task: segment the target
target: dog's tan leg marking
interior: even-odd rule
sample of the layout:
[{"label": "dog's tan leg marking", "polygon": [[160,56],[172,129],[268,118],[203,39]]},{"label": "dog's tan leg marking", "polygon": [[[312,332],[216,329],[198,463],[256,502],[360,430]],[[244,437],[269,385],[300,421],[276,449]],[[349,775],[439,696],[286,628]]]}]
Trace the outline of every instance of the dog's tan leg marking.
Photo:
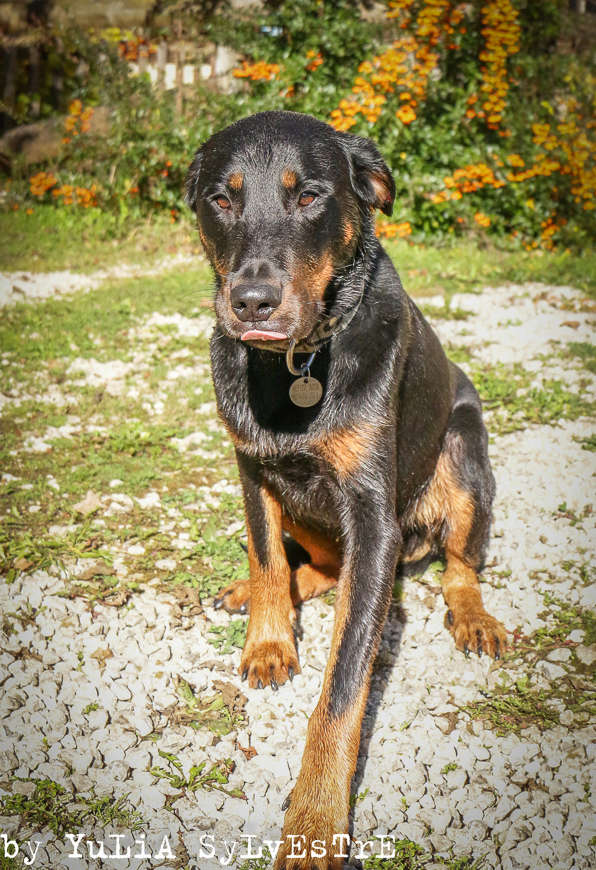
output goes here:
[{"label": "dog's tan leg marking", "polygon": [[474,518],[474,503],[470,494],[458,485],[449,454],[445,450],[439,458],[433,478],[416,511],[416,520],[430,528],[446,523],[445,549],[447,566],[442,578],[442,592],[448,608],[447,625],[454,638],[457,648],[467,653],[472,650],[480,653],[485,652],[497,659],[506,647],[506,631],[503,625],[488,613],[483,606],[476,565],[472,564],[466,554],[466,547]]},{"label": "dog's tan leg marking", "polygon": [[338,545],[317,532],[308,529],[293,522],[289,518],[283,517],[283,527],[292,537],[299,544],[307,551],[311,559],[310,563],[301,565],[292,573],[291,584],[292,599],[295,605],[322,594],[337,584],[341,562],[341,557]]},{"label": "dog's tan leg marking", "polygon": [[[305,748],[300,773],[291,795],[281,838],[283,842],[275,863],[275,870],[341,870],[345,862],[340,853],[346,853],[346,842],[338,839],[334,846],[333,837],[347,834],[348,824],[350,787],[356,766],[362,721],[369,689],[370,675],[375,654],[371,656],[369,669],[356,696],[339,716],[334,716],[329,712],[333,674],[350,608],[350,577],[343,577],[337,588],[336,613],[330,654],[325,673],[321,697],[309,721]],[[320,848],[315,841],[323,841],[327,853],[325,857],[313,857],[311,853]],[[293,850],[291,834],[302,837]],[[294,854],[305,853],[305,857],[290,857],[292,850]]]},{"label": "dog's tan leg marking", "polygon": [[282,513],[281,504],[264,486],[259,491],[264,520],[267,549],[267,558],[265,562],[258,556],[251,527],[247,516],[250,598],[251,606],[246,639],[239,670],[252,688],[270,685],[275,688],[300,670],[294,641],[293,626],[295,622],[295,612],[290,593],[290,571],[282,541]]}]

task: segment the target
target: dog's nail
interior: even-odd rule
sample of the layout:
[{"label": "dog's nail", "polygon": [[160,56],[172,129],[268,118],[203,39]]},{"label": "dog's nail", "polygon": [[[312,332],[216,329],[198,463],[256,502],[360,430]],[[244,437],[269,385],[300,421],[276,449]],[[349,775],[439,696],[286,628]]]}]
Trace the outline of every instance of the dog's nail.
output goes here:
[{"label": "dog's nail", "polygon": [[263,687],[262,681],[259,679],[257,683],[257,687],[258,689],[262,689]]},{"label": "dog's nail", "polygon": [[270,684],[273,691],[278,691],[278,684],[275,679],[271,679]]},{"label": "dog's nail", "polygon": [[500,658],[500,642],[498,638],[495,638],[495,657],[494,655],[495,660],[499,660]]},{"label": "dog's nail", "polygon": [[248,668],[245,668],[242,674],[242,680],[244,681],[247,679],[248,675]]},{"label": "dog's nail", "polygon": [[288,670],[288,674],[290,681],[293,681],[294,675],[294,669],[291,667],[289,667]]},{"label": "dog's nail", "polygon": [[244,614],[247,612],[247,606],[246,602],[244,603],[243,603],[239,609],[239,613]]},{"label": "dog's nail", "polygon": [[291,797],[291,792],[285,799],[282,804],[281,807],[282,811],[286,812],[290,805]]},{"label": "dog's nail", "polygon": [[223,605],[223,598],[215,598],[213,604],[214,609],[220,609]]},{"label": "dog's nail", "polygon": [[483,653],[482,644],[482,637],[481,632],[479,629],[477,632],[477,652],[479,657],[482,657],[482,651]]},{"label": "dog's nail", "polygon": [[468,644],[464,645],[464,653],[466,658],[469,658],[470,654],[470,651],[467,645]]},{"label": "dog's nail", "polygon": [[447,621],[449,626],[453,626],[454,620],[453,614],[451,610],[447,610]]}]

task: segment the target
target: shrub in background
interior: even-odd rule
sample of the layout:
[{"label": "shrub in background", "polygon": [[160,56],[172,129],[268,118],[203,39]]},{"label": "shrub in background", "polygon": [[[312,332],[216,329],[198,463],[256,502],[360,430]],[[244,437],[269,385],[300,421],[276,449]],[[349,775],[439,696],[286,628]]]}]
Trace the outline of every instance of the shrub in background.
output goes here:
[{"label": "shrub in background", "polygon": [[[556,50],[563,23],[561,5],[553,0],[492,0],[463,4],[448,0],[389,0],[384,18],[365,22],[349,0],[292,2],[285,0],[259,17],[219,12],[205,25],[209,38],[238,49],[245,58],[234,73],[244,85],[238,94],[218,96],[198,85],[182,116],[176,113],[173,94],[156,95],[146,77],[131,77],[114,44],[80,34],[63,39],[64,45],[87,63],[87,75],[74,82],[65,130],[65,149],[60,161],[33,174],[27,187],[13,184],[13,202],[33,199],[73,207],[98,205],[112,210],[123,221],[128,215],[168,209],[175,220],[182,206],[183,179],[194,147],[216,129],[257,110],[284,108],[314,114],[340,129],[375,138],[395,174],[398,191],[393,219],[379,224],[379,232],[388,236],[443,239],[466,233],[548,248],[557,243],[580,245],[593,235],[596,178],[594,162],[594,76],[588,61]],[[90,112],[95,104],[109,105],[114,116],[110,135],[97,141],[83,128]]]}]

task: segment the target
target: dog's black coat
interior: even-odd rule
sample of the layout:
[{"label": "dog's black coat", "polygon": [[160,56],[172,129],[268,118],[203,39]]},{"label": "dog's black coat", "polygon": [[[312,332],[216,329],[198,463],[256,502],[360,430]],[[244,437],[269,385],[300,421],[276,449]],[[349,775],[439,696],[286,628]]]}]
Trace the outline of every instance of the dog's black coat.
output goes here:
[{"label": "dog's black coat", "polygon": [[[197,152],[189,173],[186,198],[197,214],[201,236],[216,274],[218,320],[211,344],[212,370],[219,412],[234,439],[256,559],[264,571],[271,564],[272,532],[262,496],[264,487],[293,522],[338,542],[342,553],[340,584],[349,584],[337,646],[330,662],[324,716],[339,719],[354,703],[367,679],[388,608],[397,562],[425,538],[441,546],[450,530],[446,519],[426,527],[417,509],[433,480],[441,454],[447,455],[455,476],[449,484],[474,507],[461,558],[476,570],[480,567],[487,543],[494,487],[478,396],[467,376],[447,358],[434,332],[405,291],[391,262],[374,235],[373,208],[391,213],[395,188],[389,170],[372,142],[339,132],[311,117],[285,112],[267,112],[242,120],[214,136]],[[295,376],[289,373],[284,354],[263,343],[239,340],[248,324],[235,317],[230,301],[230,287],[275,287],[281,303],[253,327],[276,331],[300,342],[322,318],[357,310],[349,326],[318,349],[310,370],[324,388],[322,400],[312,408],[297,408],[287,395]],[[335,433],[346,433],[363,454],[348,466],[321,449]],[[315,294],[308,287],[324,271],[331,271]]]}]

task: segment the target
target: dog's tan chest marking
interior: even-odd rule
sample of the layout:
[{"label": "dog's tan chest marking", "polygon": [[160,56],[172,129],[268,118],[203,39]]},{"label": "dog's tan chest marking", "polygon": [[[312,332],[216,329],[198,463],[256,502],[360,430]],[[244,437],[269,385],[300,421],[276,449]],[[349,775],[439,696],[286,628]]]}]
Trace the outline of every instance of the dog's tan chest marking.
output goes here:
[{"label": "dog's tan chest marking", "polygon": [[362,466],[374,447],[378,427],[371,423],[359,423],[353,428],[328,432],[315,441],[313,445],[314,452],[319,455],[332,466],[340,478],[347,478]]}]

